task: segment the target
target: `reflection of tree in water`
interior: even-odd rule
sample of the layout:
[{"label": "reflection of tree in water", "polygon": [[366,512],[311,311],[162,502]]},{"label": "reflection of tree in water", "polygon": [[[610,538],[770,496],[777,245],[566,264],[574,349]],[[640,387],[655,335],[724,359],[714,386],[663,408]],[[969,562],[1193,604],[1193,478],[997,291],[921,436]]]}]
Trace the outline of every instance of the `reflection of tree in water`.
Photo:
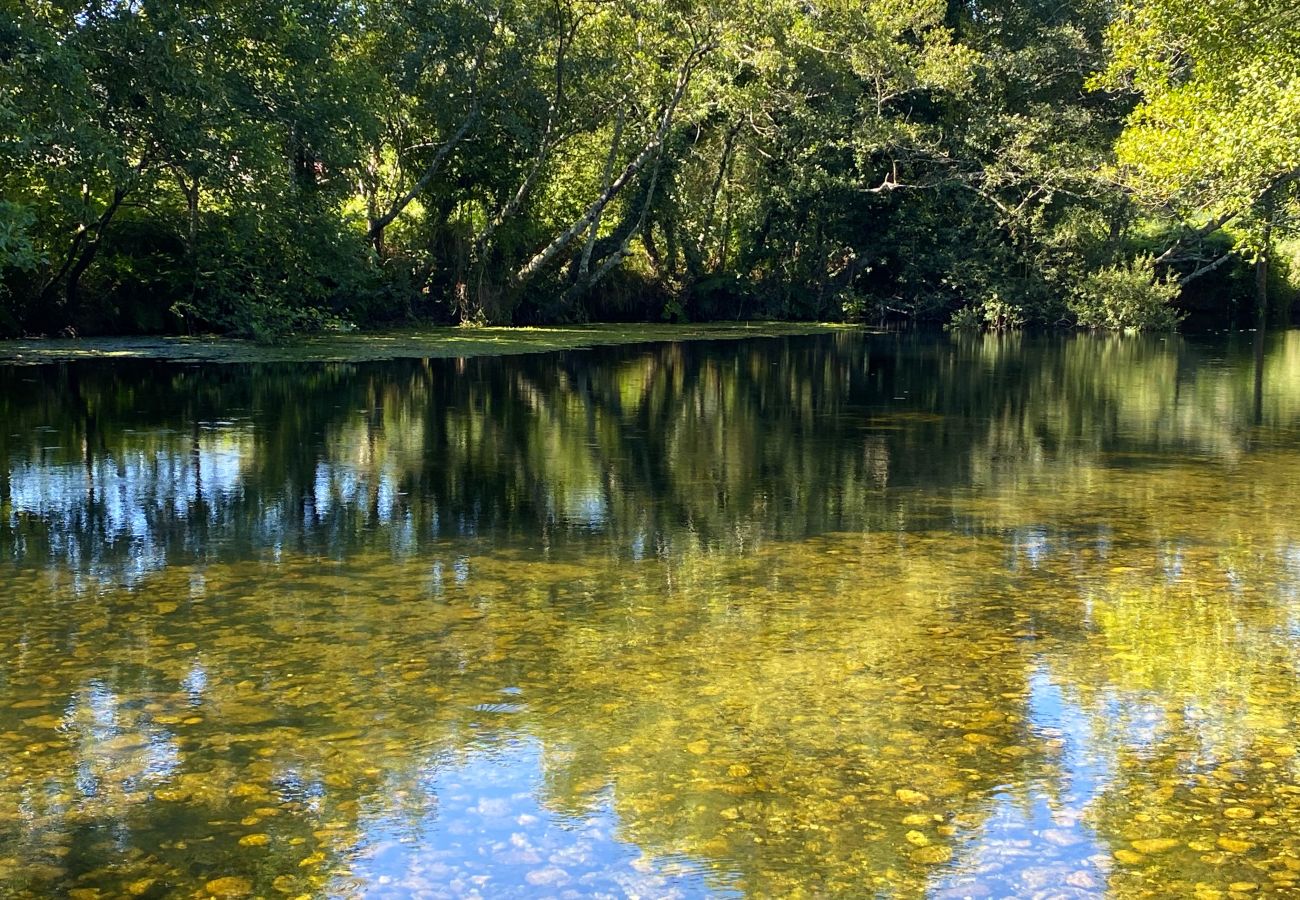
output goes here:
[{"label": "reflection of tree in water", "polygon": [[661,552],[684,541],[735,548],[828,531],[927,525],[934,496],[970,488],[1011,490],[1046,477],[1068,484],[1083,467],[1148,464],[1166,453],[1196,451],[1229,463],[1271,433],[1284,434],[1300,416],[1300,339],[1281,334],[1268,354],[1264,426],[1252,429],[1253,375],[1249,348],[1228,355],[1179,343],[1086,338],[1046,344],[1013,337],[944,341],[841,335],[781,341],[674,345],[504,359],[438,360],[359,365],[183,367],[136,363],[0,369],[6,434],[0,434],[0,494],[9,513],[0,518],[0,548],[33,564],[44,559],[129,579],[171,561],[242,557],[276,548],[339,555],[366,545],[413,553],[439,537],[600,545],[621,556]]},{"label": "reflection of tree in water", "polygon": [[1300,882],[1300,801],[1294,723],[1300,716],[1300,652],[1295,604],[1300,597],[1300,539],[1293,524],[1300,520],[1300,494],[1282,487],[1300,482],[1300,464],[1294,452],[1265,451],[1252,453],[1229,471],[1202,463],[1169,464],[1154,471],[1124,467],[1018,496],[1020,503],[983,503],[978,510],[984,520],[1013,534],[1070,510],[1075,532],[1050,534],[1044,549],[1020,553],[1026,589],[1058,601],[1031,607],[1037,650],[1052,678],[1088,724],[1072,737],[1080,752],[1103,761],[1107,777],[1087,811],[1087,819],[1116,854],[1110,889],[1116,896],[1144,896],[1144,890],[1189,896],[1251,885],[1286,892]]},{"label": "reflection of tree in water", "polygon": [[[1079,736],[1110,776],[1081,815],[1118,859],[1093,873],[1120,895],[1159,883],[1287,882],[1299,805],[1288,729],[1297,710],[1294,602],[1299,590],[1293,438],[1300,402],[1279,389],[1261,428],[1249,426],[1254,376],[1234,363],[1207,365],[1198,348],[1112,341],[1071,341],[1058,351],[1009,341],[875,344],[841,336],[830,342],[654,348],[562,357],[290,370],[144,369],[26,393],[8,391],[3,547],[24,564],[6,571],[0,637],[15,649],[0,665],[7,704],[0,712],[0,879],[39,892],[88,885],[165,893],[207,885],[310,892],[346,876],[373,820],[399,819],[417,836],[441,810],[428,773],[484,751],[508,759],[519,735],[541,746],[548,805],[573,814],[610,802],[625,837],[657,856],[681,855],[709,865],[721,883],[773,894],[882,888],[913,894],[967,857],[999,795],[1023,806],[1037,793],[1069,814],[1070,757],[1034,717],[1033,678],[1048,678],[1091,725]],[[1021,865],[994,847],[984,881],[1023,891]],[[1292,340],[1275,347],[1267,383],[1285,385],[1299,355]]]}]

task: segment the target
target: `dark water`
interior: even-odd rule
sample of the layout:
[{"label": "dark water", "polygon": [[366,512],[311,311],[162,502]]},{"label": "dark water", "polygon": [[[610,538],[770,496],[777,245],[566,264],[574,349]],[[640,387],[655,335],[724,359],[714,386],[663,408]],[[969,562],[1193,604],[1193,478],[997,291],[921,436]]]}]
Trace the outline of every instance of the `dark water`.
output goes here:
[{"label": "dark water", "polygon": [[198,366],[128,361],[0,368],[0,715],[0,894],[11,896],[546,896],[1215,897],[1300,895],[1300,333],[1271,335],[1258,365],[1248,339],[818,337],[647,346],[511,358],[324,365]]}]

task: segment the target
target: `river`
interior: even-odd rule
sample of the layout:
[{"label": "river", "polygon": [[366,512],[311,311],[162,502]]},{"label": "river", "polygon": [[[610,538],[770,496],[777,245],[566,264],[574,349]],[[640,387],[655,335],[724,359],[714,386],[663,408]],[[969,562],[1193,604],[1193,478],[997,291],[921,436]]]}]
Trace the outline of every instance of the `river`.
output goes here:
[{"label": "river", "polygon": [[493,358],[220,365],[126,359],[0,366],[0,711],[0,893],[9,896],[647,897],[1086,897],[1295,895],[1300,884],[1300,331],[1271,334],[1257,357],[1248,335],[1191,337],[869,335],[847,334],[651,344]]}]

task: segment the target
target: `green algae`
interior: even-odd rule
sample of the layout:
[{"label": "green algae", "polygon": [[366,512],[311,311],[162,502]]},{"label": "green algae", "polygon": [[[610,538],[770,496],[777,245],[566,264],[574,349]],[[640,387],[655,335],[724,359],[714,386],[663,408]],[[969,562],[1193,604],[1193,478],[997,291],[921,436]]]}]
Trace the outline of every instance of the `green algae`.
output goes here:
[{"label": "green algae", "polygon": [[152,337],[65,339],[33,339],[0,341],[0,362],[35,364],[56,361],[107,359],[146,359],[182,362],[236,363],[295,362],[357,362],[407,358],[462,358],[544,352],[661,341],[714,340],[791,336],[863,330],[857,326],[816,323],[755,322],[743,323],[592,325],[561,327],[453,327],[307,335],[274,345],[221,337]]}]

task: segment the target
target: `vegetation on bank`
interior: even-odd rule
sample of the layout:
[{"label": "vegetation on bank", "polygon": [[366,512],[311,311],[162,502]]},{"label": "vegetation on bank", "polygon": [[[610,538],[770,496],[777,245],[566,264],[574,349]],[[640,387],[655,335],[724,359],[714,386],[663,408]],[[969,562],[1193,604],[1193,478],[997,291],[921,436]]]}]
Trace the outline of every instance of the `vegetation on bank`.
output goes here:
[{"label": "vegetation on bank", "polygon": [[1300,21],[1288,0],[1127,1],[769,0],[764,3],[594,0],[0,0],[0,334],[218,332],[263,338],[346,325],[775,319],[924,320],[997,329],[1035,323],[1105,328],[1168,328],[1190,313],[1221,325],[1288,318],[1300,177]]}]

